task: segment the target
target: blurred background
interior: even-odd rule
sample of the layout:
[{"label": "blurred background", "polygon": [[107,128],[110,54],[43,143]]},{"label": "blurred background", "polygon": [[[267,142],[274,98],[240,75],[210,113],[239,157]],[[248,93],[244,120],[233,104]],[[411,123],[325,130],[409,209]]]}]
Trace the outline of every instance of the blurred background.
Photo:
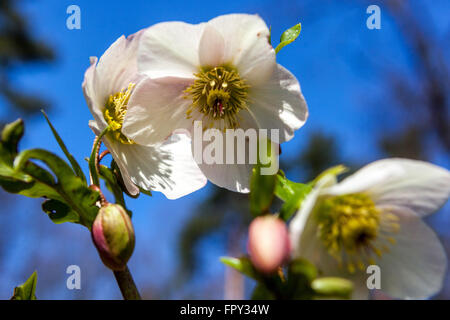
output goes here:
[{"label": "blurred background", "polygon": [[[91,117],[80,88],[84,73],[89,64],[89,56],[99,56],[122,34],[128,35],[157,22],[175,20],[198,23],[226,13],[258,13],[272,29],[272,42],[276,45],[282,32],[297,23],[302,22],[301,36],[278,54],[277,60],[297,76],[309,106],[310,116],[306,124],[291,141],[282,145],[281,167],[293,181],[306,181],[332,165],[342,163],[355,169],[379,158],[397,156],[426,160],[446,168],[450,167],[450,129],[449,122],[450,88],[449,72],[450,60],[450,2],[445,0],[354,1],[298,0],[161,1],[15,0],[0,0],[0,125],[20,117],[25,119],[26,131],[21,148],[42,147],[62,155],[39,109],[45,109],[71,151],[81,164],[89,154],[94,136],[86,124]],[[176,201],[168,200],[158,193],[135,200],[127,199],[128,207],[132,209],[137,241],[136,249],[129,266],[145,299],[211,299],[248,298],[254,284],[222,266],[218,258],[224,255],[238,256],[246,252],[246,229],[251,218],[247,206],[247,196],[229,192],[209,184],[204,189]],[[23,282],[34,270],[38,271],[37,299],[121,299],[112,273],[103,266],[85,228],[74,224],[55,225],[40,209],[41,200],[8,194],[0,189],[0,299],[9,299],[15,286]],[[450,204],[426,220],[438,233],[450,257]],[[381,7],[381,30],[368,30],[366,7],[375,3]],[[74,264],[81,267],[81,290],[68,290],[66,268]],[[81,8],[81,30],[66,28],[67,8],[74,3]],[[448,273],[443,291],[436,298],[450,299],[450,277]]]}]

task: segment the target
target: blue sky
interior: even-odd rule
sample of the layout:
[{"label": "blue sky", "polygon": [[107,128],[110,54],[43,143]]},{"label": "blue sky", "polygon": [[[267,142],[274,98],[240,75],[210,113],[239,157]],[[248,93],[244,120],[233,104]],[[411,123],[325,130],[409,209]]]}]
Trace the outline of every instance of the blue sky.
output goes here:
[{"label": "blue sky", "polygon": [[[298,78],[309,106],[310,116],[305,127],[298,131],[295,138],[283,146],[283,156],[288,157],[302,148],[309,133],[319,129],[332,134],[338,139],[340,151],[344,159],[367,163],[382,156],[376,151],[377,136],[373,133],[381,126],[395,126],[395,119],[385,118],[384,105],[375,99],[380,89],[380,69],[368,68],[367,59],[375,60],[384,67],[408,71],[412,59],[403,46],[396,28],[382,12],[382,30],[368,30],[365,23],[368,16],[363,6],[340,1],[310,1],[304,9],[301,1],[271,1],[257,0],[225,1],[113,1],[49,0],[45,1],[25,1],[22,7],[35,36],[46,41],[56,50],[57,60],[53,64],[28,66],[18,69],[12,74],[15,86],[43,95],[51,101],[53,107],[48,114],[71,151],[80,162],[88,155],[94,136],[86,124],[92,118],[84,100],[81,88],[84,73],[89,64],[89,56],[100,56],[121,34],[128,35],[157,22],[175,20],[198,23],[226,13],[258,13],[272,28],[272,40],[275,44],[284,30],[299,22],[303,23],[300,38],[278,54],[278,62],[293,72]],[[174,249],[177,234],[191,213],[191,209],[208,195],[207,188],[179,200],[169,201],[156,192],[152,198],[145,197],[127,202],[134,213],[133,221],[136,229],[137,247],[130,264],[137,281],[143,281],[159,287],[169,278],[175,259]],[[36,230],[11,241],[16,249],[10,256],[11,261],[3,271],[0,297],[8,297],[3,291],[21,281],[22,274],[14,273],[14,263],[20,263],[23,256],[44,248],[55,255],[65,252],[61,264],[53,267],[58,276],[64,279],[65,266],[72,263],[81,265],[83,270],[93,264],[100,264],[93,247],[89,247],[89,235],[78,226],[66,224],[54,227],[45,215],[29,217],[31,208],[38,205],[40,201],[28,200],[22,203],[27,209],[19,217],[27,219],[30,229],[36,223],[48,224],[43,231]],[[26,133],[21,148],[42,147],[61,154],[43,118],[38,116],[26,122]],[[118,293],[110,275],[100,276],[101,288],[94,288],[84,281],[91,298],[118,298]],[[437,30],[448,30],[448,2],[436,1],[430,13]],[[218,260],[223,251],[223,244],[206,245],[210,276],[223,269]],[[81,9],[81,30],[67,30],[66,25],[66,7],[76,3]],[[67,291],[63,284],[40,294],[45,298],[81,298],[81,294]],[[35,269],[45,277],[51,277],[45,261],[37,261],[26,267],[30,272]],[[84,261],[72,261],[70,257],[69,239],[79,239],[76,257],[85,257]],[[449,156],[437,155],[433,161],[449,168]],[[1,109],[0,114],[8,118]]]}]

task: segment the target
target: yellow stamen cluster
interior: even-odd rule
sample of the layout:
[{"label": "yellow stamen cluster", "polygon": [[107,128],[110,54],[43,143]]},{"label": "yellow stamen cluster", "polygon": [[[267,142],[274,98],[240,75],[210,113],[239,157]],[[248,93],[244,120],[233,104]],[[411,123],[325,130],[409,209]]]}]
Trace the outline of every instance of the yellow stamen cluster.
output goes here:
[{"label": "yellow stamen cluster", "polygon": [[191,118],[191,114],[195,108],[202,113],[210,120],[209,126],[212,126],[215,120],[225,119],[225,127],[233,129],[239,127],[239,122],[237,116],[240,110],[247,108],[247,99],[249,87],[243,79],[241,79],[238,73],[235,69],[228,67],[215,67],[215,68],[203,71],[195,74],[196,79],[192,85],[185,90],[186,97],[192,99],[192,104],[186,113],[187,118]]},{"label": "yellow stamen cluster", "polygon": [[132,91],[136,84],[130,83],[127,89],[110,96],[106,103],[105,108],[103,113],[106,121],[110,127],[110,134],[117,140],[125,144],[135,144],[132,140],[126,137],[121,131],[125,115],[126,115],[128,104],[129,99]]},{"label": "yellow stamen cluster", "polygon": [[341,265],[345,265],[350,273],[354,273],[357,267],[363,271],[367,264],[375,264],[374,257],[381,257],[383,252],[389,251],[388,244],[394,244],[395,240],[391,236],[392,233],[398,232],[399,228],[398,219],[395,215],[383,212],[377,209],[372,199],[367,194],[347,194],[349,195],[336,196],[325,199],[318,207],[315,216],[318,222],[318,235],[329,252]]}]

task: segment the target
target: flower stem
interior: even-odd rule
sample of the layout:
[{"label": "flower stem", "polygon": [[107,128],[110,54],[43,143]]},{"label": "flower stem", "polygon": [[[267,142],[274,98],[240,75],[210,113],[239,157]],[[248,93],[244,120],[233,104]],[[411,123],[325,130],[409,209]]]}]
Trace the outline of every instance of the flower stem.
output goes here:
[{"label": "flower stem", "polygon": [[130,272],[127,265],[123,271],[114,271],[114,275],[115,277],[122,294],[124,300],[141,300],[141,297]]}]

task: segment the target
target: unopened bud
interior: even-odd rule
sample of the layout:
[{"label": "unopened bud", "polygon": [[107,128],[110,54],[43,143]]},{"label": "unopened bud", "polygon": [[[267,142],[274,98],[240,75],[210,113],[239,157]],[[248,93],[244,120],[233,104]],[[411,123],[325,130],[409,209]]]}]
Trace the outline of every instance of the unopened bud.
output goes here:
[{"label": "unopened bud", "polygon": [[134,232],[131,220],[129,216],[121,206],[116,204],[108,204],[99,210],[98,214],[92,226],[92,238],[95,245],[104,264],[109,268],[113,270],[123,270],[125,267],[133,252],[135,244],[135,239]]},{"label": "unopened bud", "polygon": [[311,284],[312,289],[318,294],[324,296],[338,298],[342,298],[349,299],[353,290],[353,283],[347,279],[335,277],[324,277],[322,278],[318,278],[314,280]]},{"label": "unopened bud", "polygon": [[290,254],[291,247],[287,228],[285,222],[274,216],[268,215],[266,216],[258,217],[253,220],[249,227],[248,250],[253,265],[260,271],[264,273],[273,273],[286,261]]}]

